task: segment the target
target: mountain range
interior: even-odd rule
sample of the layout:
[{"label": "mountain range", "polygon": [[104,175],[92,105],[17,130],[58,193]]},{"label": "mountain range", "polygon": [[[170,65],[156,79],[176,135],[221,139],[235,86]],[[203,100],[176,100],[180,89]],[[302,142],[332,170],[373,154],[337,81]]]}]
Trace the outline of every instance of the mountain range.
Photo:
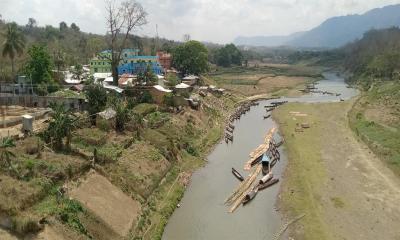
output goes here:
[{"label": "mountain range", "polygon": [[330,18],[328,19],[318,26],[308,31],[299,32],[284,36],[271,36],[237,37],[233,42],[238,45],[259,46],[267,46],[271,47],[280,46],[287,46],[313,48],[334,48],[339,47],[349,42],[353,41],[362,37],[365,32],[371,29],[381,29],[396,26],[400,26],[400,4],[397,4],[371,10],[363,14],[350,15]]}]

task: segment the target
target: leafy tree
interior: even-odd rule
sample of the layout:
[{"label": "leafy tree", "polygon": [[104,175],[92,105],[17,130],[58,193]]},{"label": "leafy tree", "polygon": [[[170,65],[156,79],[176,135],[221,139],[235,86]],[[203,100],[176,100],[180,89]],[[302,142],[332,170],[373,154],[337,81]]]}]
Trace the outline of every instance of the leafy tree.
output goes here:
[{"label": "leafy tree", "polygon": [[156,84],[157,78],[157,77],[153,72],[151,68],[150,64],[147,64],[144,71],[143,72],[139,72],[137,76],[137,80],[141,83],[146,83],[146,85],[151,86]]},{"label": "leafy tree", "polygon": [[173,64],[175,68],[184,74],[195,74],[197,75],[205,72],[209,69],[208,62],[208,51],[206,47],[201,43],[197,41],[189,41],[175,48],[173,52]]},{"label": "leafy tree", "polygon": [[85,87],[85,94],[88,101],[88,112],[90,116],[92,125],[96,125],[96,114],[104,110],[106,106],[107,102],[107,93],[106,91],[100,83],[95,83],[91,82],[86,86]]},{"label": "leafy tree", "polygon": [[5,40],[3,44],[3,49],[2,53],[3,57],[7,56],[11,59],[12,69],[12,75],[14,78],[15,74],[15,59],[16,55],[20,56],[23,52],[23,50],[25,46],[25,41],[24,37],[18,27],[16,23],[8,23],[7,26],[6,33],[4,34]]},{"label": "leafy tree", "polygon": [[70,149],[70,143],[72,135],[72,132],[75,127],[75,123],[77,119],[72,113],[71,111],[67,110],[63,104],[59,104],[53,103],[50,107],[52,108],[53,112],[47,129],[44,134],[46,141],[51,143],[52,146],[57,150],[62,150],[64,145],[63,143],[63,139],[66,138],[65,148]]},{"label": "leafy tree", "polygon": [[125,128],[126,123],[130,120],[131,111],[130,111],[128,103],[120,98],[116,96],[114,96],[110,98],[109,104],[116,112],[115,123],[115,127],[116,131],[121,132],[123,132]]},{"label": "leafy tree", "polygon": [[[48,92],[55,92],[58,88],[58,84],[54,82],[51,76],[51,72],[53,64],[50,56],[45,47],[37,45],[33,45],[28,51],[29,57],[30,57],[26,65],[25,70],[26,74],[31,78],[33,83],[41,86],[47,89]],[[43,94],[41,91],[37,94]]]},{"label": "leafy tree", "polygon": [[177,74],[169,73],[168,73],[165,78],[166,78],[167,82],[166,84],[171,87],[175,86],[180,82],[178,82],[179,80],[177,76],[175,75]]},{"label": "leafy tree", "polygon": [[240,65],[242,64],[243,56],[239,49],[233,44],[229,44],[219,49],[216,53],[216,62],[218,66],[229,67],[233,64],[234,65]]},{"label": "leafy tree", "polygon": [[25,26],[29,29],[34,29],[32,28],[37,27],[37,21],[33,18],[29,18],[28,20],[28,24]]},{"label": "leafy tree", "polygon": [[68,29],[68,26],[66,22],[63,21],[59,23],[59,29],[60,31],[64,31],[64,30]]},{"label": "leafy tree", "polygon": [[79,80],[80,80],[83,73],[83,67],[82,65],[78,63],[78,64],[75,65],[73,69],[73,73],[76,75]]},{"label": "leafy tree", "polygon": [[14,168],[12,166],[11,159],[14,158],[15,158],[15,154],[8,149],[15,146],[15,144],[12,138],[6,137],[4,139],[3,137],[0,143],[0,157],[1,163],[6,165],[9,169],[10,169]]},{"label": "leafy tree", "polygon": [[80,31],[80,28],[74,23],[72,23],[71,26],[70,26],[73,31],[78,32]]}]

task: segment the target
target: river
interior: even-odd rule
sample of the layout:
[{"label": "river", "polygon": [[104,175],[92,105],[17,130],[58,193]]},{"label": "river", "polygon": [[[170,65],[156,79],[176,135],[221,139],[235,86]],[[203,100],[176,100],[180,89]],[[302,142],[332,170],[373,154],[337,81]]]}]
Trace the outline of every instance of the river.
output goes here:
[{"label": "river", "polygon": [[[230,239],[239,240],[243,239],[256,240],[270,239],[279,229],[282,223],[281,215],[275,206],[279,192],[280,183],[258,193],[255,199],[244,207],[240,207],[232,214],[228,213],[228,207],[224,205],[224,201],[238,185],[239,181],[231,174],[231,167],[236,168],[244,177],[248,175],[243,169],[244,163],[249,159],[248,154],[261,143],[268,130],[278,125],[271,119],[262,119],[266,112],[264,106],[269,105],[269,101],[260,101],[260,105],[254,107],[238,121],[235,122],[234,142],[229,144],[222,141],[208,157],[207,165],[193,174],[192,179],[181,202],[181,207],[175,210],[166,227],[162,239],[167,240],[213,240]],[[344,79],[333,73],[324,73],[325,79],[318,82],[316,86],[319,90],[340,93],[341,96],[324,95],[317,93],[307,94],[297,98],[283,98],[278,101],[318,103],[316,102],[331,102],[350,99],[358,94],[357,90],[350,88],[345,84]],[[280,178],[287,162],[287,156],[284,148],[280,148],[281,160],[273,169],[274,176]],[[274,137],[279,140],[279,134]]]}]

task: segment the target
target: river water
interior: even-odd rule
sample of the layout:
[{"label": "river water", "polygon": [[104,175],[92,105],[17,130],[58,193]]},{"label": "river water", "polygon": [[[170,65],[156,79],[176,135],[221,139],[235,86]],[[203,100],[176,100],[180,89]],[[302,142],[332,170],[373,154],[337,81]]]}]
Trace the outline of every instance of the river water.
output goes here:
[{"label": "river water", "polygon": [[[271,119],[264,120],[263,117],[266,113],[264,106],[269,105],[269,101],[260,101],[260,105],[253,107],[250,112],[242,116],[240,120],[235,122],[234,142],[229,144],[222,141],[208,157],[208,162],[205,167],[195,172],[181,202],[181,207],[176,209],[169,221],[163,235],[163,240],[207,240],[238,239],[257,240],[270,239],[279,229],[282,223],[281,214],[275,209],[280,183],[258,193],[255,199],[244,207],[240,206],[233,214],[228,213],[228,207],[223,204],[225,200],[240,183],[232,174],[230,168],[235,167],[245,177],[248,173],[243,168],[250,152],[263,142],[263,138],[269,129],[278,125]],[[359,93],[354,89],[348,88],[343,79],[332,73],[324,74],[325,79],[318,82],[316,86],[319,90],[340,93],[342,96],[332,96],[315,93],[304,95],[298,98],[283,98],[278,101],[303,102],[330,102],[350,99]],[[273,169],[274,177],[280,178],[284,169],[287,159],[285,148],[280,148],[281,160]],[[279,140],[280,136],[276,134],[275,139]]]}]

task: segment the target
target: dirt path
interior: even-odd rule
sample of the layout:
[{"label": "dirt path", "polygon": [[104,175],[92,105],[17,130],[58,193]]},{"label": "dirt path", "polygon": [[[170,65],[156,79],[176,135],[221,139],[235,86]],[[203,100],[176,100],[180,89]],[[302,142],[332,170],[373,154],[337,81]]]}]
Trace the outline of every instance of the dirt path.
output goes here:
[{"label": "dirt path", "polygon": [[[312,211],[310,222],[320,222],[318,227],[323,233],[316,235],[310,231],[316,230],[304,225],[307,221],[300,222],[291,229],[291,235],[298,239],[319,239],[315,236],[325,236],[325,239],[359,239],[368,240],[385,239],[400,240],[400,179],[395,176],[388,167],[373,154],[366,145],[358,141],[348,125],[347,114],[352,105],[352,101],[345,103],[313,104],[290,104],[278,110],[277,120],[288,125],[281,128],[288,141],[289,153],[289,163],[287,172],[292,174],[287,175],[282,188],[283,206],[288,215],[293,215],[301,211]],[[312,129],[299,133],[294,132],[295,123],[309,122]],[[299,119],[290,115],[289,111],[298,111],[308,114],[308,117]],[[305,200],[312,203],[312,208],[307,209],[300,205],[298,199]],[[300,147],[308,141],[313,141],[313,148]],[[292,179],[298,177],[306,178],[298,183]],[[306,169],[301,169],[301,166],[314,166],[314,168]],[[320,171],[318,178],[312,171]]]}]

